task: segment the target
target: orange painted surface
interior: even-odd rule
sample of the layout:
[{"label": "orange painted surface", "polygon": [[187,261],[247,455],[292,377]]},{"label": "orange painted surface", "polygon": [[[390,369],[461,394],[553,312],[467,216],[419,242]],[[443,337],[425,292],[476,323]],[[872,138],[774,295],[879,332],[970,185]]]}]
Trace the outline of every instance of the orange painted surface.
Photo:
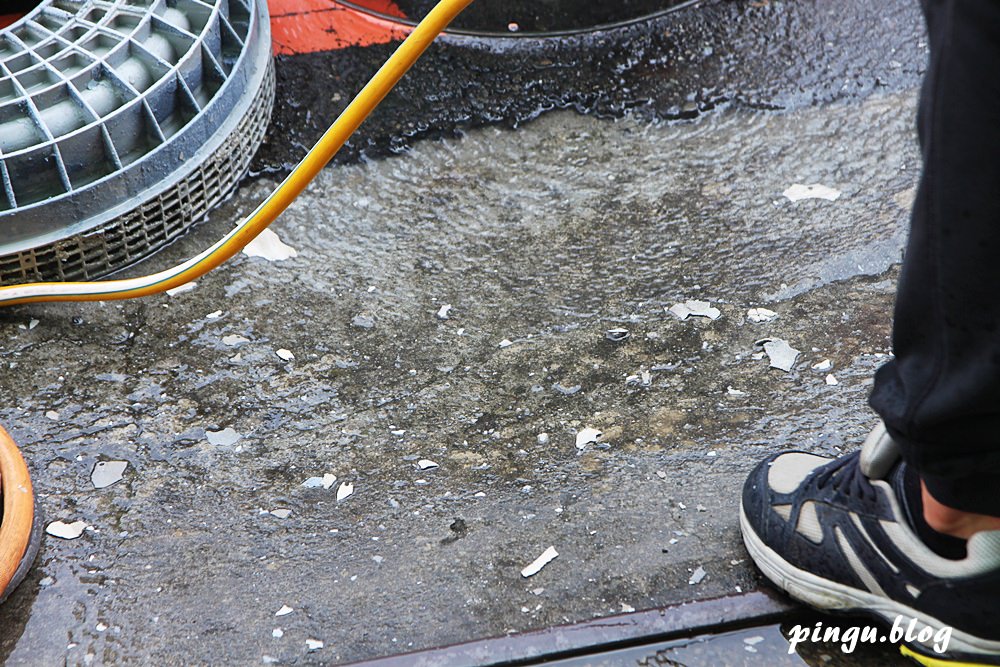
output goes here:
[{"label": "orange painted surface", "polygon": [[24,15],[21,14],[0,14],[0,29],[8,26],[19,19]]},{"label": "orange painted surface", "polygon": [[[349,9],[334,0],[269,0],[273,44],[274,52],[279,55],[300,54],[336,50],[352,46],[366,46],[402,40],[409,34],[410,29],[393,22]],[[387,15],[405,17],[392,0],[366,0],[365,6]]]}]

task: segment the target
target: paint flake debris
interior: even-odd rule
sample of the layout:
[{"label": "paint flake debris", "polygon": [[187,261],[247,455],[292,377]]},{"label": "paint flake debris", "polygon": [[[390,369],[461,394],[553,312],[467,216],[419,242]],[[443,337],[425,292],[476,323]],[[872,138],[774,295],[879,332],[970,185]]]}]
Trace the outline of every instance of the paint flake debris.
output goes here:
[{"label": "paint flake debris", "polygon": [[271,262],[282,261],[297,257],[298,253],[295,249],[281,241],[277,234],[272,229],[265,229],[242,250],[243,254],[249,257],[259,257]]},{"label": "paint flake debris", "polygon": [[338,502],[344,500],[353,495],[354,491],[354,487],[353,483],[344,482],[340,485],[338,489],[336,498]]},{"label": "paint flake debris", "polygon": [[194,290],[197,286],[197,282],[192,281],[181,285],[172,289],[166,290],[166,294],[171,297],[187,292]]},{"label": "paint flake debris", "polygon": [[440,466],[435,462],[428,459],[421,459],[416,463],[420,470],[426,470],[438,468]]},{"label": "paint flake debris", "polygon": [[374,319],[370,316],[364,315],[357,315],[352,320],[351,324],[355,327],[365,329],[371,329],[374,327],[375,323]]},{"label": "paint flake debris", "polygon": [[634,607],[630,605],[625,603],[621,603],[621,611],[625,613],[631,613],[635,612],[635,608]]},{"label": "paint flake debris", "polygon": [[783,195],[793,202],[810,199],[821,199],[829,201],[835,201],[842,195],[839,190],[819,184],[794,184],[783,192]]},{"label": "paint flake debris", "polygon": [[727,386],[727,394],[731,396],[747,396],[746,392],[736,389],[731,386]]},{"label": "paint flake debris", "polygon": [[269,511],[269,514],[277,518],[282,519],[286,519],[292,514],[292,510],[288,509],[277,509]]},{"label": "paint flake debris", "polygon": [[272,631],[272,637],[275,638],[282,638],[284,634],[283,630],[280,628],[274,628]]},{"label": "paint flake debris", "polygon": [[683,320],[685,320],[689,317],[706,317],[712,320],[720,319],[721,315],[721,310],[711,306],[710,302],[697,300],[689,300],[685,302],[676,304],[667,310]]},{"label": "paint flake debris", "polygon": [[836,377],[832,374],[828,374],[825,379],[825,383],[830,386],[835,386],[840,384]]},{"label": "paint flake debris", "polygon": [[620,342],[626,340],[630,336],[630,332],[628,329],[620,328],[613,328],[605,332],[606,339],[615,342]]},{"label": "paint flake debris", "polygon": [[211,445],[219,447],[225,447],[232,446],[242,438],[232,427],[228,427],[220,431],[214,431],[206,430],[206,438]]},{"label": "paint flake debris", "polygon": [[32,330],[38,326],[40,322],[38,319],[31,319],[29,322],[28,326],[28,330]]},{"label": "paint flake debris", "polygon": [[758,323],[769,322],[777,318],[778,314],[775,312],[765,308],[752,308],[747,312],[747,317],[751,322]]},{"label": "paint flake debris", "polygon": [[812,370],[823,371],[828,371],[833,368],[833,364],[831,360],[827,359],[822,361],[811,366]]},{"label": "paint flake debris", "polygon": [[284,361],[289,362],[295,360],[295,355],[289,350],[283,348],[276,351],[276,356],[277,356]]},{"label": "paint flake debris", "polygon": [[66,523],[60,520],[58,520],[49,524],[46,529],[46,533],[54,537],[62,539],[70,540],[79,538],[88,526],[84,521],[80,520],[70,523]]},{"label": "paint flake debris", "polygon": [[214,320],[221,318],[223,314],[223,310],[217,310],[207,315],[205,319]]},{"label": "paint flake debris", "polygon": [[317,488],[321,487],[328,490],[333,486],[337,479],[335,475],[327,473],[320,477],[311,477],[303,482],[302,486],[309,488]]},{"label": "paint flake debris", "polygon": [[127,461],[99,461],[94,466],[91,477],[92,483],[96,489],[100,489],[108,487],[116,483],[121,480],[128,465]]},{"label": "paint flake debris", "polygon": [[700,583],[704,580],[707,574],[703,567],[699,566],[694,571],[689,581],[689,585],[696,585]]},{"label": "paint flake debris", "polygon": [[276,612],[275,612],[274,616],[279,617],[287,615],[293,613],[294,609],[286,605],[282,605],[280,609]]},{"label": "paint flake debris", "polygon": [[47,411],[45,414],[46,418],[53,421],[59,421],[60,417],[59,413],[55,411]]},{"label": "paint flake debris", "polygon": [[306,639],[307,648],[309,652],[318,651],[324,647],[324,642],[320,640],[313,639],[309,638],[311,639]]},{"label": "paint flake debris", "polygon": [[498,345],[499,348],[503,349],[511,346],[514,344],[512,340],[507,339],[503,339]]},{"label": "paint flake debris", "polygon": [[537,441],[539,445],[545,445],[549,443],[550,437],[548,433],[542,432],[537,435]]},{"label": "paint flake debris", "polygon": [[453,307],[449,304],[445,304],[436,312],[436,317],[441,320],[448,320],[450,317],[450,312]]},{"label": "paint flake debris", "polygon": [[222,342],[227,346],[232,347],[246,343],[250,342],[249,338],[236,334],[231,334],[223,337]]},{"label": "paint flake debris", "polygon": [[554,547],[550,546],[533,562],[521,571],[521,577],[528,578],[536,574],[559,555]]},{"label": "paint flake debris", "polygon": [[595,428],[587,427],[578,432],[576,436],[576,445],[577,449],[584,449],[589,444],[598,442],[602,435],[603,435],[601,431]]},{"label": "paint flake debris", "polygon": [[771,367],[787,372],[791,371],[800,352],[792,347],[784,340],[776,338],[768,338],[757,342],[758,345],[762,344],[770,362]]}]

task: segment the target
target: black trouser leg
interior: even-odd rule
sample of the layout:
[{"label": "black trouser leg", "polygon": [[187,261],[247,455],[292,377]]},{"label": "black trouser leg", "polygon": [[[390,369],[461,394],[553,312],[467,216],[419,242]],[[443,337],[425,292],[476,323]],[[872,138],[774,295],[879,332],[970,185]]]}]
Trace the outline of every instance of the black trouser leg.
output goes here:
[{"label": "black trouser leg", "polygon": [[906,461],[917,469],[935,499],[955,509],[1000,516],[1000,0],[924,0],[931,56],[921,96],[918,123],[923,159],[923,171],[912,215],[911,231],[898,288],[893,337],[896,358],[878,371],[870,402],[904,450]]}]

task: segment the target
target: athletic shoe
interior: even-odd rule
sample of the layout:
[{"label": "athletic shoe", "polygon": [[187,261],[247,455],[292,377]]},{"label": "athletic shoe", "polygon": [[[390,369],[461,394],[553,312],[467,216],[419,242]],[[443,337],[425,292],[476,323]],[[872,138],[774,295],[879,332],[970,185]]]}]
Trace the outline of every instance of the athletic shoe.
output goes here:
[{"label": "athletic shoe", "polygon": [[928,665],[965,661],[972,664],[1000,665],[1000,531],[978,532],[967,541],[965,558],[951,559],[940,556],[919,539],[909,518],[905,491],[906,465],[900,460],[899,449],[881,425],[872,432],[861,451],[833,459],[802,452],[783,452],[765,460],[750,474],[743,491],[740,520],[747,551],[765,576],[795,599],[824,611],[870,613],[891,625],[907,628],[902,650]]}]

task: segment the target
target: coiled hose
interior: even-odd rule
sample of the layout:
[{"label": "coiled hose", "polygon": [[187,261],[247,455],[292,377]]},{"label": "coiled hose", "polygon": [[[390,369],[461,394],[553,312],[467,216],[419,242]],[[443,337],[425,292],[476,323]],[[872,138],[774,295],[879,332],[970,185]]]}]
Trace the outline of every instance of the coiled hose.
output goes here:
[{"label": "coiled hose", "polygon": [[[43,302],[122,300],[153,295],[196,280],[237,254],[277,218],[298,196],[327,164],[435,39],[472,0],[440,0],[353,100],[309,152],[271,194],[231,232],[199,255],[175,267],[150,275],[128,279],[88,282],[38,283],[0,287],[0,307]],[[4,599],[20,581],[33,561],[39,528],[28,470],[15,444],[8,434],[0,426],[0,489],[3,512],[0,525],[0,602]]]}]

